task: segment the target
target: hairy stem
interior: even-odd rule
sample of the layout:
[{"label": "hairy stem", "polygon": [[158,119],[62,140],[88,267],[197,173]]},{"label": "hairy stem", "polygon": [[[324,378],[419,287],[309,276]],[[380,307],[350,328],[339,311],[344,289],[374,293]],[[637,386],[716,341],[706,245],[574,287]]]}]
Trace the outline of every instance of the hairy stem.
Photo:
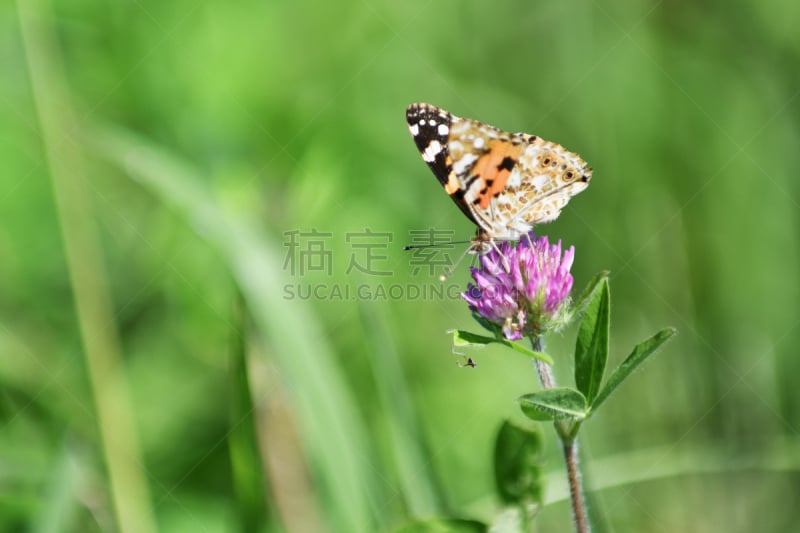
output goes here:
[{"label": "hairy stem", "polygon": [[544,389],[550,389],[555,387],[555,383],[551,368],[548,364],[540,360],[536,359],[535,362],[536,368],[539,375],[540,381]]},{"label": "hairy stem", "polygon": [[[566,466],[576,533],[589,533],[590,529],[587,515],[577,454],[577,439],[569,424],[556,420],[554,425],[562,445]],[[550,365],[537,359],[535,365],[543,388],[550,389],[556,386],[554,377]],[[544,340],[540,337],[531,337],[533,351],[544,352]]]},{"label": "hairy stem", "polygon": [[[551,368],[547,363],[536,358],[534,361],[543,388],[548,389],[553,388],[555,384]],[[541,337],[535,336],[531,338],[532,349],[537,352],[544,352],[544,341]]]},{"label": "hairy stem", "polygon": [[590,530],[582,488],[581,476],[578,462],[577,443],[576,439],[569,443],[563,442],[563,450],[566,466],[573,512],[573,516],[575,523],[575,528],[577,533],[588,533]]}]

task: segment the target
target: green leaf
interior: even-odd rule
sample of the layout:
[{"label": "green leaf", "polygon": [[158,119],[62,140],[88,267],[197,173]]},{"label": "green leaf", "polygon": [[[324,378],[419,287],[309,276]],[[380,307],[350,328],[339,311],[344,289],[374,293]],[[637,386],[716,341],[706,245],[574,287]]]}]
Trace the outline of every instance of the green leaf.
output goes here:
[{"label": "green leaf", "polygon": [[501,340],[500,343],[520,353],[532,358],[538,359],[552,366],[554,363],[553,359],[547,354],[543,352],[534,351],[527,348],[517,343],[506,340]]},{"label": "green leaf", "polygon": [[573,307],[571,319],[577,316],[582,316],[591,297],[599,288],[601,283],[608,278],[609,271],[600,271],[591,279],[577,299]]},{"label": "green leaf", "polygon": [[531,420],[543,421],[565,419],[581,420],[587,417],[588,411],[586,398],[578,390],[567,388],[552,388],[521,396],[518,401],[523,412]]},{"label": "green leaf", "polygon": [[497,342],[497,339],[461,330],[452,330],[453,336],[453,345],[459,347],[477,345],[486,345]]},{"label": "green leaf", "polygon": [[473,520],[449,518],[449,519],[442,518],[416,522],[403,527],[395,531],[395,533],[486,533],[488,530],[488,526],[481,522]]},{"label": "green leaf", "polygon": [[478,346],[496,343],[506,346],[529,357],[536,358],[551,365],[555,364],[553,360],[548,354],[531,350],[519,344],[503,338],[491,337],[480,335],[466,331],[460,330],[451,330],[453,337],[453,347]]},{"label": "green leaf", "polygon": [[500,498],[504,503],[514,505],[535,503],[539,506],[542,502],[542,496],[543,492],[541,459],[542,451],[542,443],[540,433],[534,429],[530,429],[517,426],[506,419],[498,432],[495,446],[494,459],[494,466],[496,486]]},{"label": "green leaf", "polygon": [[593,403],[592,408],[596,410],[622,382],[650,356],[654,353],[668,340],[676,333],[675,328],[667,328],[660,331],[650,338],[639,344],[634,348],[632,352],[620,365],[609,378],[604,388],[598,395]]},{"label": "green leaf", "polygon": [[586,305],[582,320],[578,332],[575,351],[575,382],[578,389],[586,396],[588,403],[592,403],[600,389],[608,356],[609,338],[610,298],[608,282],[608,278],[602,278],[599,283],[597,290],[593,291],[589,300]]}]

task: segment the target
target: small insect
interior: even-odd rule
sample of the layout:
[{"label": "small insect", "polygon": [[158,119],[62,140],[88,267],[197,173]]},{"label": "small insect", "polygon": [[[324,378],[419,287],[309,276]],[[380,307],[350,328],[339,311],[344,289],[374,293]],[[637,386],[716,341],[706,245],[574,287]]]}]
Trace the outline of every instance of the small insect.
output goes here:
[{"label": "small insect", "polygon": [[568,151],[559,145],[525,133],[509,133],[475,120],[461,118],[430,104],[416,103],[407,107],[406,118],[409,130],[424,160],[455,203],[477,227],[476,235],[471,242],[469,252],[484,254],[497,247],[495,241],[513,241],[528,233],[534,225],[549,222],[557,218],[571,197],[584,190],[591,180],[592,170],[577,154]]}]

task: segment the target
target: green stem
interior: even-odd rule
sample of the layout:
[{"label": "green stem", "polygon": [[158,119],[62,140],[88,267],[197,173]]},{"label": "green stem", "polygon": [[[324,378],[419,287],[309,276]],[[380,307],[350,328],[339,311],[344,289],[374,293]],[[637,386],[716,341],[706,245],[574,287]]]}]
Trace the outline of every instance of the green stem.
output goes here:
[{"label": "green stem", "polygon": [[[555,420],[554,426],[561,442],[565,460],[576,533],[589,533],[590,530],[583,491],[577,452],[577,426],[567,421],[561,420]],[[556,386],[554,377],[550,365],[536,358],[535,365],[543,388],[550,389]],[[530,337],[533,350],[537,352],[544,352],[544,340],[540,337]]]}]

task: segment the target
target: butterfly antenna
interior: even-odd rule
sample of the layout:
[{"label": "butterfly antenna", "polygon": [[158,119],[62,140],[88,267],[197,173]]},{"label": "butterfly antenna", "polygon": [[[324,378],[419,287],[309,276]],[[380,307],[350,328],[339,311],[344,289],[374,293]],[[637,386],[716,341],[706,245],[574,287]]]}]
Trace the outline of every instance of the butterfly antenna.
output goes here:
[{"label": "butterfly antenna", "polygon": [[[459,265],[466,255],[471,251],[471,247],[466,249],[453,264],[445,269],[443,274],[439,278],[440,282],[445,282],[452,274],[457,266]],[[472,242],[470,241],[464,241],[467,242]]]},{"label": "butterfly antenna", "polygon": [[416,249],[436,248],[443,247],[448,247],[452,245],[459,244],[467,244],[472,242],[470,241],[454,241],[450,242],[445,242],[432,244],[410,245],[405,245],[403,249],[406,251]]}]

